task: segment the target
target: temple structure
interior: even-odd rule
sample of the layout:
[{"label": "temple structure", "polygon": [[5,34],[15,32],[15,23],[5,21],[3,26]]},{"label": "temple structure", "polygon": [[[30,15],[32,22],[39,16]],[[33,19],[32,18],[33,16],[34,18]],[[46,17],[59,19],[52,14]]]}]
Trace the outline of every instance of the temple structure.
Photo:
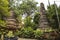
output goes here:
[{"label": "temple structure", "polygon": [[16,19],[15,14],[13,10],[10,10],[10,14],[9,18],[8,16],[6,20],[7,24],[7,28],[10,30],[14,30],[18,28],[18,24]]},{"label": "temple structure", "polygon": [[48,21],[46,16],[46,12],[44,6],[44,4],[42,2],[40,5],[40,17],[39,28],[43,29],[48,28]]}]

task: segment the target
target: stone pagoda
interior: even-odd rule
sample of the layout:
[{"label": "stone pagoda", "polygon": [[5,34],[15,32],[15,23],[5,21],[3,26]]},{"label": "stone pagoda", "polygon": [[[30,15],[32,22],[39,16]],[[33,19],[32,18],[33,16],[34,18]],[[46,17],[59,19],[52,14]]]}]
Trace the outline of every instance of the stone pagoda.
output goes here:
[{"label": "stone pagoda", "polygon": [[39,28],[43,29],[48,28],[48,21],[46,16],[46,12],[44,6],[44,4],[42,2],[40,5],[40,17]]},{"label": "stone pagoda", "polygon": [[10,10],[10,14],[9,18],[8,16],[6,20],[7,24],[7,28],[10,30],[16,30],[18,27],[18,25],[15,14],[13,10]]}]

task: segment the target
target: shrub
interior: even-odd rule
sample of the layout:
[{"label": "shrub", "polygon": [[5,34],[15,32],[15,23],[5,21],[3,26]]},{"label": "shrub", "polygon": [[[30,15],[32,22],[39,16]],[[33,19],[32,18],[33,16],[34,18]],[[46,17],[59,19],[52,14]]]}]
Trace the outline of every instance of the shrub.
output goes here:
[{"label": "shrub", "polygon": [[43,32],[43,30],[38,29],[34,31],[35,38],[40,38],[42,36]]},{"label": "shrub", "polygon": [[14,35],[12,31],[9,31],[7,35],[7,37],[10,37],[8,38],[13,37],[14,37]]},{"label": "shrub", "polygon": [[20,32],[19,36],[22,37],[27,38],[31,38],[33,35],[33,29],[30,27],[26,27],[28,28],[22,28],[20,31]]},{"label": "shrub", "polygon": [[46,30],[38,29],[34,30],[30,27],[23,27],[25,28],[21,28],[21,29],[16,31],[15,34],[17,36],[24,38],[39,38],[46,37],[43,35],[47,35],[48,32],[48,34],[52,31],[54,30],[50,29],[44,29]]},{"label": "shrub", "polygon": [[44,30],[44,32],[48,32],[55,31],[51,28],[47,28]]}]

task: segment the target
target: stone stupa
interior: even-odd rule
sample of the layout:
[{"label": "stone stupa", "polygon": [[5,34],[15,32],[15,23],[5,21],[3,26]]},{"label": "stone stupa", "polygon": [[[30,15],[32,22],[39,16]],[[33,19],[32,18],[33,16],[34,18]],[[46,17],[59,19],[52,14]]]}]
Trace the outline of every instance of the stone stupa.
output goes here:
[{"label": "stone stupa", "polygon": [[49,24],[48,26],[48,22],[45,9],[44,6],[44,4],[42,2],[40,5],[40,17],[39,28],[43,29],[48,28]]},{"label": "stone stupa", "polygon": [[6,21],[7,25],[7,28],[10,30],[16,30],[18,28],[18,24],[16,19],[15,14],[13,10],[10,10],[10,15],[11,16],[7,17]]}]

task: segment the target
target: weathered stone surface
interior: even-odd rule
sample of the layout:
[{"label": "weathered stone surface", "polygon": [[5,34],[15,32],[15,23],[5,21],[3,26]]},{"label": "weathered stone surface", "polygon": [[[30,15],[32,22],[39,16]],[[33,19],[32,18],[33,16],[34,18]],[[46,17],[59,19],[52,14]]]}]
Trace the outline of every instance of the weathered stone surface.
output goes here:
[{"label": "weathered stone surface", "polygon": [[6,22],[7,24],[7,28],[10,30],[14,30],[15,28],[15,31],[18,27],[17,21],[15,15],[14,11],[12,10],[10,11],[10,15],[11,16],[7,17]]},{"label": "weathered stone surface", "polygon": [[43,28],[44,29],[48,27],[48,21],[46,16],[46,12],[44,6],[44,4],[42,2],[40,5],[40,17],[39,28]]}]

